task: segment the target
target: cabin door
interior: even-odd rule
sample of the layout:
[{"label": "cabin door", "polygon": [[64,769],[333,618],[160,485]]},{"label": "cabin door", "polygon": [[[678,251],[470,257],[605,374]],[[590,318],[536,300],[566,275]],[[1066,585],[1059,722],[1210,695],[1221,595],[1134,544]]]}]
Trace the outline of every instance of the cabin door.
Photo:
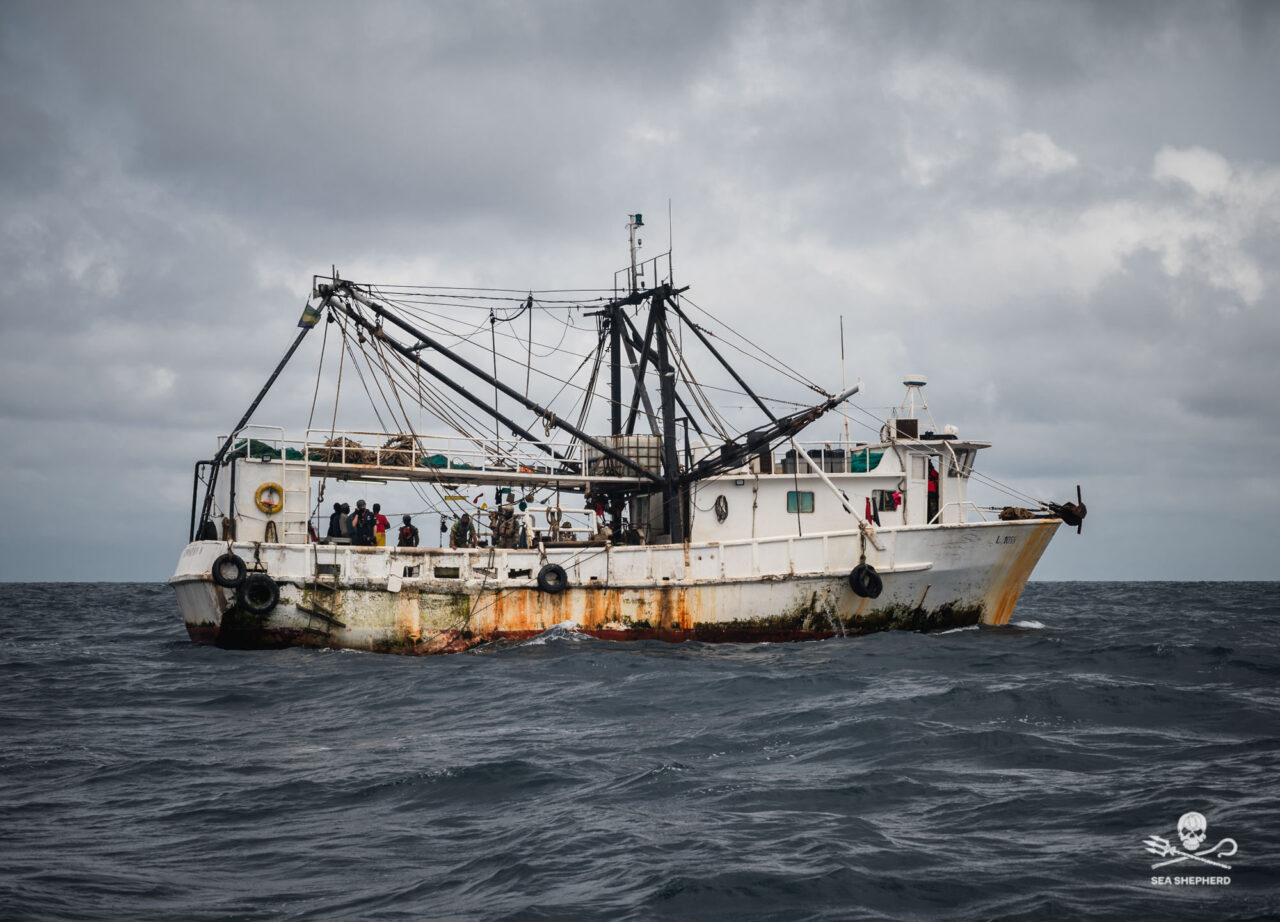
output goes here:
[{"label": "cabin door", "polygon": [[914,452],[909,454],[906,524],[924,524],[934,520],[939,510],[939,459],[933,455]]},{"label": "cabin door", "polygon": [[914,452],[908,453],[906,496],[904,524],[915,525],[925,522],[926,461],[924,455]]}]

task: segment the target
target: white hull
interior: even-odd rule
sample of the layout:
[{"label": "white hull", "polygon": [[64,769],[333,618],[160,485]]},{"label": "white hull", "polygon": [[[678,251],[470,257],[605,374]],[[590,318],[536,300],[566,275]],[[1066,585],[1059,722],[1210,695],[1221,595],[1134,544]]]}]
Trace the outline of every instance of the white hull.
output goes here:
[{"label": "white hull", "polygon": [[[724,641],[800,640],[889,629],[927,630],[1007,622],[1029,576],[1061,522],[1055,519],[880,528],[868,542],[856,530],[811,536],[639,547],[592,545],[536,550],[347,547],[339,545],[196,542],[186,546],[172,580],[182,616],[192,639],[237,647],[324,646],[412,654],[450,652],[497,640],[529,637],[569,621],[577,631],[604,638]],[[280,601],[264,614],[254,614],[237,601],[237,591],[217,585],[210,576],[214,560],[230,551],[273,579]],[[850,587],[848,575],[863,553],[884,583],[876,598],[859,597]],[[535,577],[549,563],[565,568],[569,585],[561,592],[540,591]]]}]

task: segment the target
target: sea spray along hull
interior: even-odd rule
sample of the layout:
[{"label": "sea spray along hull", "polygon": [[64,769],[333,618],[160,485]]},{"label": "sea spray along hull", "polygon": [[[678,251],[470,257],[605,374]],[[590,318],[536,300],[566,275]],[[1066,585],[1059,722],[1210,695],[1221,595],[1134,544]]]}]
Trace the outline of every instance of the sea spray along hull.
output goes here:
[{"label": "sea spray along hull", "polygon": [[[672,546],[613,547],[596,545],[541,550],[401,548],[196,542],[187,546],[171,581],[191,639],[240,649],[297,645],[414,654],[456,652],[489,642],[532,637],[557,625],[602,639],[728,642],[803,640],[892,629],[931,630],[1007,622],[1030,574],[1061,522],[1055,519],[880,529],[866,539],[857,532]],[[215,561],[229,552],[241,558],[259,589],[270,579],[279,599],[217,584],[212,575]],[[883,581],[883,590],[874,599],[855,594],[847,577],[864,553]],[[565,585],[539,584],[538,576],[549,566],[563,568]]]}]

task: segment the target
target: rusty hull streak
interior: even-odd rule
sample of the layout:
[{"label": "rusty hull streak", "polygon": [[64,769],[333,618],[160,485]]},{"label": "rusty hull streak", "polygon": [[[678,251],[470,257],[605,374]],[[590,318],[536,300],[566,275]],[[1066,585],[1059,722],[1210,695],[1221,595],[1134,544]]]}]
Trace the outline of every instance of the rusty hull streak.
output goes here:
[{"label": "rusty hull streak", "polygon": [[[637,589],[587,585],[562,594],[546,594],[530,588],[493,590],[472,601],[465,593],[421,593],[417,587],[403,589],[396,603],[394,632],[370,642],[365,648],[371,652],[423,655],[461,652],[486,643],[519,641],[538,636],[557,623],[575,621],[574,632],[609,641],[659,640],[669,642],[791,642],[826,639],[842,635],[854,636],[890,630],[925,632],[978,624],[983,607],[945,604],[931,611],[899,603],[867,612],[869,600],[860,598],[853,616],[840,616],[835,595],[814,593],[790,611],[773,616],[718,622],[696,621],[694,615],[701,603],[701,587],[658,586],[649,600]],[[277,649],[290,646],[323,647],[331,645],[331,634],[318,629],[271,625],[269,615],[262,619],[229,603],[219,624],[187,625],[190,639],[231,649]],[[438,619],[425,619],[421,603],[423,595],[445,605]],[[343,592],[333,602],[335,613],[345,618]],[[575,593],[586,610],[574,618]],[[305,587],[299,587],[301,599],[307,597]],[[629,616],[622,611],[628,605],[634,610]]]},{"label": "rusty hull streak", "polygon": [[1022,592],[1034,569],[1060,524],[1059,520],[1051,519],[1040,522],[1022,532],[1031,531],[1015,545],[1011,545],[997,566],[998,577],[995,583],[984,596],[985,617],[983,623],[991,625],[1002,625],[1007,624]]},{"label": "rusty hull streak", "polygon": [[498,589],[480,596],[474,604],[470,622],[471,631],[481,636],[534,636],[557,624],[574,620],[585,633],[591,630],[629,631],[634,624],[647,629],[671,632],[688,631],[694,626],[693,613],[700,604],[700,587],[663,586],[643,591],[628,587],[610,587],[587,584],[559,594],[546,594],[532,588]]}]

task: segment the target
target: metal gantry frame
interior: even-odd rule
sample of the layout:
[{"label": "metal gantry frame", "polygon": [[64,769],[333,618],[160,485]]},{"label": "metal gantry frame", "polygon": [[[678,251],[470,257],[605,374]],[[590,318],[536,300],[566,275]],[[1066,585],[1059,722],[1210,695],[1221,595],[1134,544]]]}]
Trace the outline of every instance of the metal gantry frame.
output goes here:
[{"label": "metal gantry frame", "polygon": [[[644,225],[639,214],[630,220],[631,261],[626,273],[627,289],[591,313],[605,326],[596,348],[609,349],[610,445],[507,384],[375,298],[371,288],[341,279],[336,272],[315,285],[313,296],[321,302],[306,309],[301,331],[214,458],[197,466],[194,494],[198,495],[203,467],[210,469],[203,506],[197,522],[193,495],[192,537],[205,532],[210,517],[217,474],[238,432],[244,427],[311,327],[326,311],[349,318],[359,334],[372,336],[522,440],[548,455],[563,475],[588,476],[586,465],[557,450],[497,407],[497,395],[503,395],[534,414],[548,430],[556,427],[632,474],[637,482],[604,481],[592,489],[608,506],[615,530],[620,526],[622,509],[630,498],[661,492],[665,533],[671,543],[684,543],[688,533],[688,488],[693,482],[742,466],[751,455],[771,450],[774,443],[789,438],[853,394],[858,388],[779,419],[681,308],[677,299],[688,287],[674,288],[670,278],[649,288],[641,288],[642,264],[658,275],[660,256],[639,265],[636,259],[636,229]],[[677,389],[678,368],[672,358],[672,318],[683,323],[767,417],[768,423],[714,445]],[[617,449],[617,437],[632,436],[642,405],[651,430],[661,441],[661,474],[655,473]],[[700,460],[681,466],[678,437],[681,422],[698,433],[708,451]],[[421,354],[427,351],[494,389],[494,398],[489,401]],[[625,309],[647,306],[648,314],[643,335]],[[624,367],[630,367],[633,383],[630,399],[624,402]],[[649,394],[647,375],[651,368],[657,378],[656,400]],[[414,340],[408,344],[389,334],[388,325]],[[686,380],[690,387],[699,388],[696,381]],[[665,255],[670,276],[670,252]],[[525,308],[532,308],[531,294]]]}]

